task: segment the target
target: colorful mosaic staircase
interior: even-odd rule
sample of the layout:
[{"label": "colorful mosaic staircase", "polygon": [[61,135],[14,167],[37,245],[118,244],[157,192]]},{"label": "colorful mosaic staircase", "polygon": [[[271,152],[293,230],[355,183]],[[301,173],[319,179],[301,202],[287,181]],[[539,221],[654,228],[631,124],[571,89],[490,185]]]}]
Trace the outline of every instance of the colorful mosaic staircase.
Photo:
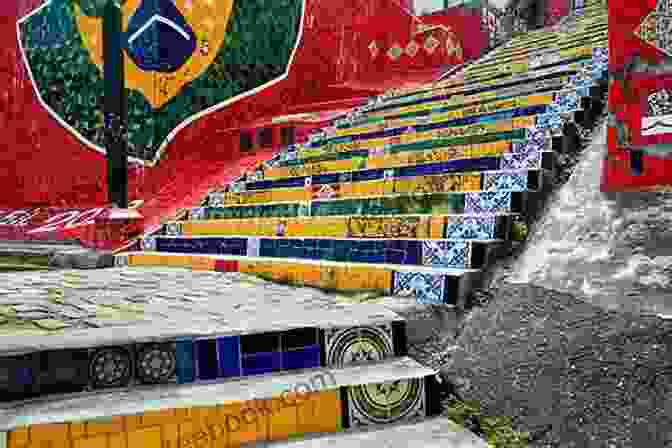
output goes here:
[{"label": "colorful mosaic staircase", "polygon": [[380,294],[416,297],[419,302],[462,305],[471,288],[478,284],[482,272],[510,243],[512,224],[532,213],[553,180],[556,156],[577,144],[577,134],[569,131],[588,122],[604,86],[607,60],[607,21],[605,5],[595,1],[560,26],[519,36],[448,79],[422,89],[393,91],[374,99],[348,117],[311,136],[307,142],[289,148],[223,190],[212,192],[205,206],[192,209],[188,220],[168,223],[162,233],[144,238],[142,250],[118,256],[118,264],[135,266],[168,265],[255,274],[273,280],[339,291],[375,291]]},{"label": "colorful mosaic staircase", "polygon": [[[264,442],[392,424],[417,422],[440,412],[439,394],[436,372],[407,357],[406,321],[380,304],[345,305],[321,293],[299,298],[289,288],[265,294],[253,293],[241,275],[158,268],[115,268],[99,270],[50,272],[42,274],[0,274],[0,281],[19,294],[33,291],[31,300],[20,305],[4,291],[0,299],[0,312],[17,327],[12,333],[0,324],[0,443],[10,448],[104,446],[156,448],[198,446],[204,438],[221,447],[237,447],[250,442]],[[136,313],[137,319],[105,316],[102,308]],[[54,297],[54,285],[61,284],[61,294]],[[33,322],[43,330],[29,329],[26,322]]]},{"label": "colorful mosaic staircase", "polygon": [[[606,72],[606,13],[604,5],[588,2],[581,16],[568,19],[568,28],[529,33],[492,52],[451,79],[418,90],[389,92],[303,143],[287,149],[223,190],[210,193],[207,204],[192,209],[187,220],[167,223],[159,234],[146,236],[141,250],[116,255],[116,268],[86,271],[56,290],[52,286],[64,273],[0,275],[0,317],[23,331],[0,336],[0,447],[137,447],[238,446],[400,423],[415,423],[440,412],[440,386],[434,371],[407,357],[406,322],[381,303],[339,303],[343,296],[289,288],[264,293],[265,281],[250,289],[251,273],[279,283],[308,285],[341,293],[352,291],[411,297],[419,302],[461,306],[488,266],[510,243],[513,224],[529,215],[553,180],[556,157],[577,141],[567,130],[575,122],[587,122]],[[27,320],[46,330],[38,334],[24,332]],[[31,298],[19,305],[16,296]]]}]

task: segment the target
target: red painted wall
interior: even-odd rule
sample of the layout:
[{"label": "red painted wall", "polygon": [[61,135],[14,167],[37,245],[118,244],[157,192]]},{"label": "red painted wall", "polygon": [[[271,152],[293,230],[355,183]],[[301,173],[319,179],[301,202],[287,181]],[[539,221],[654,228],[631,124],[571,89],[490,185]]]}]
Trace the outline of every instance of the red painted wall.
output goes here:
[{"label": "red painted wall", "polygon": [[[207,183],[227,179],[244,169],[238,149],[237,134],[223,134],[218,130],[244,127],[259,118],[311,110],[338,107],[329,101],[344,100],[350,106],[359,104],[370,91],[333,87],[355,77],[362,76],[376,67],[383,72],[394,67],[408,68],[412,61],[401,61],[395,64],[371,64],[361,45],[370,34],[404,38],[410,35],[413,21],[396,0],[307,0],[303,38],[296,53],[293,65],[286,79],[254,95],[243,99],[222,110],[204,117],[181,131],[168,146],[160,162],[155,167],[131,168],[129,174],[129,199],[143,199],[149,204],[143,213],[168,214],[178,207],[189,206],[199,192],[207,191]],[[0,140],[0,206],[14,208],[47,205],[89,207],[106,203],[105,160],[103,155],[85,147],[55,121],[38,103],[19,55],[15,21],[43,2],[38,0],[0,1],[0,38],[3,43],[0,53],[0,122],[3,130]],[[413,66],[421,67],[452,62],[429,58]],[[268,154],[244,155],[245,163],[272,156],[272,150]],[[169,209],[164,209],[162,202],[171,202]]]},{"label": "red painted wall", "polygon": [[546,15],[545,23],[548,27],[555,24],[561,19],[569,14],[571,6],[571,0],[547,0]]}]

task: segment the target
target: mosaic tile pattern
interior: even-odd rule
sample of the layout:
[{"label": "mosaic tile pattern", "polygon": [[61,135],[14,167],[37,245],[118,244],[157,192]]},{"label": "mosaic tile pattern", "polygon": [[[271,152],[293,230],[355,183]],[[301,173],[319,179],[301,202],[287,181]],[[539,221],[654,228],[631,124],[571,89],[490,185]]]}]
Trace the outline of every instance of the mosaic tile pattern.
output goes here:
[{"label": "mosaic tile pattern", "polygon": [[485,216],[473,217],[460,216],[458,217],[450,217],[446,224],[445,239],[477,239],[486,240],[495,238],[496,226],[496,218],[493,216]]},{"label": "mosaic tile pattern", "polygon": [[351,428],[373,425],[388,424],[426,416],[425,395],[424,381],[420,379],[409,379],[352,387],[348,389],[348,404]]},{"label": "mosaic tile pattern", "polygon": [[394,355],[393,332],[391,323],[377,326],[355,327],[341,329],[333,328],[324,330],[325,356],[324,366],[335,367],[341,367],[346,365],[367,362],[374,362],[389,358]]},{"label": "mosaic tile pattern", "polygon": [[465,195],[465,214],[472,214],[504,212],[510,211],[511,207],[511,192],[503,191],[499,191],[495,192],[467,193]]},{"label": "mosaic tile pattern", "polygon": [[550,149],[551,143],[551,136],[548,129],[539,127],[536,127],[527,129],[527,137],[525,141],[513,143],[512,152],[515,153],[526,153],[534,151],[540,151]]},{"label": "mosaic tile pattern", "polygon": [[423,241],[422,253],[423,259],[423,265],[432,267],[455,268],[464,268],[469,267],[471,254],[471,245],[462,241]]},{"label": "mosaic tile pattern", "polygon": [[485,172],[483,179],[484,179],[483,190],[499,190],[522,191],[527,191],[527,172],[519,173],[502,172],[490,173]]},{"label": "mosaic tile pattern", "polygon": [[572,92],[558,95],[557,94],[551,107],[552,112],[557,113],[567,113],[575,111],[580,108],[580,99],[576,92]]},{"label": "mosaic tile pattern", "polygon": [[129,259],[128,255],[116,255],[114,258],[114,266],[117,267],[124,267],[128,266],[129,260]]},{"label": "mosaic tile pattern", "polygon": [[395,272],[394,279],[393,294],[405,297],[416,297],[417,303],[434,304],[440,304],[444,303],[445,278],[442,274],[415,272]]},{"label": "mosaic tile pattern", "polygon": [[225,194],[222,192],[212,192],[209,196],[208,201],[208,205],[211,207],[220,207],[225,205]]},{"label": "mosaic tile pattern", "polygon": [[564,120],[561,114],[557,112],[547,112],[549,113],[541,114],[537,115],[536,124],[538,128],[544,129],[548,128],[553,132],[557,134],[561,131],[564,124]]},{"label": "mosaic tile pattern", "polygon": [[258,237],[248,237],[247,240],[247,248],[246,255],[252,257],[259,257],[260,253],[260,238]]},{"label": "mosaic tile pattern", "polygon": [[533,169],[541,169],[542,157],[542,152],[534,150],[533,151],[527,152],[504,154],[501,160],[501,164],[500,169],[504,170]]}]

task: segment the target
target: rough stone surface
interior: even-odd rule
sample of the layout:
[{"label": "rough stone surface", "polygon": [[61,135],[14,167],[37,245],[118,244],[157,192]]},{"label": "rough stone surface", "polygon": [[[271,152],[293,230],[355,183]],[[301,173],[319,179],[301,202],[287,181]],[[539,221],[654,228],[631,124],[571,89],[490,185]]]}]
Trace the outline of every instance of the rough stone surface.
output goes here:
[{"label": "rough stone surface", "polygon": [[533,446],[546,447],[618,447],[633,446],[662,447],[672,443],[672,323],[657,317],[616,311],[608,311],[571,295],[535,286],[505,284],[494,291],[496,299],[483,309],[475,310],[464,323],[463,330],[441,372],[454,383],[461,398],[479,401],[488,414],[511,417],[517,429],[530,431],[534,436]]}]

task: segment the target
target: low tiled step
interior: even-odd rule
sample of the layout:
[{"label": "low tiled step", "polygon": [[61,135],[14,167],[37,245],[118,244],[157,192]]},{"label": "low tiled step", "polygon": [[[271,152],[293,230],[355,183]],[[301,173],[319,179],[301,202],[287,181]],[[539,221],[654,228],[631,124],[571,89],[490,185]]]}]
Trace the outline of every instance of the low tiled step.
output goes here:
[{"label": "low tiled step", "polygon": [[524,213],[527,198],[535,193],[511,191],[480,191],[474,192],[423,193],[400,195],[390,195],[351,199],[323,199],[308,201],[220,207],[207,207],[206,212],[206,219],[236,219],[266,217],[334,216],[363,215],[379,216],[390,215],[420,215],[506,213]]},{"label": "low tiled step", "polygon": [[201,237],[179,237],[160,236],[144,238],[142,249],[162,253],[205,254],[216,255],[233,255],[254,257],[307,259],[351,263],[392,264],[440,268],[481,269],[491,261],[491,253],[505,242],[498,240],[487,241],[394,239],[392,240],[368,239],[301,238],[205,236]]},{"label": "low tiled step", "polygon": [[[156,270],[127,269],[107,269],[98,274],[87,273],[79,278],[79,283],[71,278],[58,307],[54,307],[54,297],[47,292],[42,297],[34,292],[26,298],[0,299],[3,313],[10,313],[25,324],[12,330],[5,321],[0,338],[0,402],[55,395],[80,395],[97,389],[150,388],[156,385],[213,382],[274,372],[343,366],[349,363],[379,360],[406,354],[406,328],[402,318],[383,305],[363,304],[356,307],[345,305],[317,291],[295,297],[280,288],[273,294],[258,294],[265,290],[260,286],[255,294],[244,282],[232,283],[233,274],[168,269]],[[60,328],[28,334],[27,321],[35,318],[37,312],[48,315],[52,322],[60,320]],[[110,319],[110,308],[121,312]],[[80,307],[87,305],[91,307],[87,312]],[[362,342],[368,348],[361,353]],[[114,371],[105,367],[114,363]],[[30,304],[11,305],[22,301]],[[132,309],[136,316],[128,317]]]},{"label": "low tiled step", "polygon": [[357,238],[477,239],[484,240],[497,239],[508,240],[512,219],[512,215],[443,215],[441,216],[357,216],[282,218],[257,218],[238,220],[211,220],[178,222],[166,224],[165,233],[169,236],[203,236],[207,235],[232,236],[251,236]]},{"label": "low tiled step", "polygon": [[[539,139],[532,137],[526,141],[498,140],[487,143],[449,146],[439,147],[425,150],[397,151],[393,148],[380,154],[367,153],[356,157],[314,162],[291,166],[273,166],[255,175],[269,181],[299,177],[336,175],[338,179],[348,179],[355,176],[366,176],[362,171],[393,169],[397,172],[437,170],[449,172],[473,170],[483,166],[487,169],[495,165],[495,170],[543,169],[550,170],[554,167],[552,150],[553,146],[560,150],[561,144],[554,145],[553,139]],[[537,162],[533,165],[526,163],[517,163],[520,158]],[[499,162],[493,162],[488,158],[499,158]],[[348,157],[348,153],[341,153],[344,157]],[[237,185],[233,184],[233,190],[237,189]]]},{"label": "low tiled step", "polygon": [[[210,193],[210,206],[214,207],[343,198],[357,198],[393,194],[402,194],[483,191],[538,191],[543,184],[542,176],[552,175],[541,170],[511,171],[485,171],[477,169],[479,165],[486,165],[483,159],[465,159],[461,165],[455,161],[445,163],[429,164],[393,169],[364,170],[356,172],[293,178],[271,181],[247,182],[244,192]],[[456,168],[463,169],[466,173],[452,173],[448,171]],[[425,176],[421,173],[432,173]]]},{"label": "low tiled step", "polygon": [[392,448],[407,448],[411,446],[416,446],[426,448],[486,448],[490,446],[486,441],[443,417],[434,417],[415,423],[405,423],[382,428],[371,428],[370,430],[348,431],[332,435],[314,436],[286,442],[272,442],[265,444],[260,444],[259,447],[276,448],[356,448],[366,446]]},{"label": "low tiled step", "polygon": [[462,306],[467,294],[480,279],[481,270],[471,269],[435,268],[417,266],[355,263],[343,263],[317,260],[231,256],[225,255],[193,255],[151,252],[130,252],[116,256],[117,265],[177,267],[224,272],[238,272],[257,275],[275,282],[314,287],[330,291],[355,292],[372,291],[385,295],[394,295],[406,297],[415,297],[419,303],[447,304]]},{"label": "low tiled step", "polygon": [[77,398],[41,399],[0,409],[0,431],[7,431],[3,438],[13,448],[29,442],[31,447],[47,443],[60,443],[65,446],[107,446],[119,437],[128,441],[128,447],[159,448],[174,448],[192,446],[205,442],[221,447],[239,447],[242,443],[286,440],[310,434],[334,433],[353,428],[380,427],[427,418],[440,412],[439,394],[434,370],[425,367],[410,358],[397,358],[373,364],[330,369],[314,369],[282,374],[263,375],[209,385],[177,385],[138,390],[100,392]]}]

